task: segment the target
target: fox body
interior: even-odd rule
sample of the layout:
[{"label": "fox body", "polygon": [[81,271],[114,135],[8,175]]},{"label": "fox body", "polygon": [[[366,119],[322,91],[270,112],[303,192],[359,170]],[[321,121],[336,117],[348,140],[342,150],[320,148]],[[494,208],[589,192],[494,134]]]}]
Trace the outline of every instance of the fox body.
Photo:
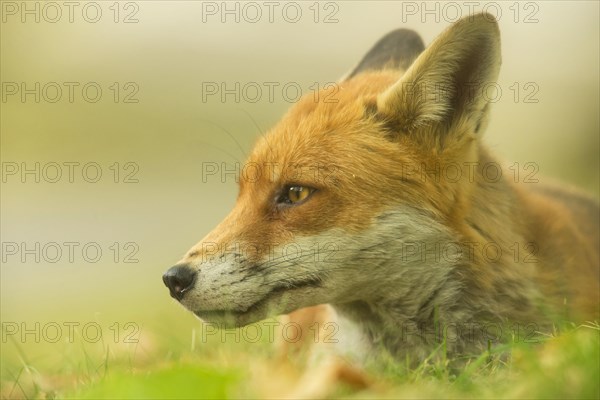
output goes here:
[{"label": "fox body", "polygon": [[238,201],[230,214],[163,277],[173,296],[203,320],[235,328],[270,317],[321,304],[330,304],[344,325],[353,326],[364,346],[381,345],[400,358],[408,352],[418,358],[430,353],[437,326],[445,326],[449,352],[466,353],[486,346],[491,334],[482,328],[487,324],[517,323],[539,330],[561,320],[578,321],[599,318],[599,206],[583,194],[558,188],[510,181],[511,174],[490,173],[490,166],[499,166],[481,141],[490,108],[484,93],[485,84],[496,81],[500,65],[500,35],[496,21],[485,13],[462,19],[442,33],[426,50],[416,32],[397,30],[384,37],[337,87],[324,89],[317,102],[313,95],[301,99],[276,126],[259,139],[247,163],[256,167],[256,174],[240,176]]}]

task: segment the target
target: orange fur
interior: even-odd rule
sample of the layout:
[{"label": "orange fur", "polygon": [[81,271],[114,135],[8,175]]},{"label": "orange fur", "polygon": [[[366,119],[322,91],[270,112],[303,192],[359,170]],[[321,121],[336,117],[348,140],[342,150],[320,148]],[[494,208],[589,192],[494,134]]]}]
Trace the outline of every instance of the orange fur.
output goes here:
[{"label": "orange fur", "polygon": [[[327,302],[359,324],[372,342],[382,342],[394,354],[413,351],[423,355],[430,339],[419,336],[406,343],[400,332],[408,322],[433,327],[440,321],[444,323],[511,322],[536,325],[540,330],[560,321],[598,320],[600,283],[599,204],[579,192],[510,181],[508,170],[498,179],[489,179],[485,166],[495,162],[480,138],[488,119],[489,106],[478,92],[484,83],[496,80],[500,64],[500,43],[498,26],[488,14],[459,21],[442,35],[413,62],[385,62],[382,69],[357,70],[335,88],[324,89],[317,102],[312,95],[301,99],[256,145],[248,161],[257,172],[251,176],[241,175],[238,200],[230,215],[185,256],[181,263],[192,266],[198,277],[194,287],[179,301],[202,317],[235,316],[233,327],[253,322],[269,316],[271,302],[280,313]],[[345,244],[338,254],[352,254],[333,263],[318,264],[298,259],[285,265],[266,258],[273,247],[324,236]],[[408,261],[384,237],[401,244],[413,236],[438,244],[453,242],[462,252],[457,262],[412,259]],[[206,242],[226,250],[241,242],[249,247],[242,260],[217,262],[204,260]],[[298,185],[316,190],[304,203],[292,206],[282,205],[276,200],[283,189]],[[292,313],[289,318],[305,326],[332,319],[321,306]],[[442,86],[449,88],[439,96],[415,91],[414,83],[420,88]],[[462,167],[457,178],[440,172],[454,164]],[[448,351],[467,352],[466,340],[452,344]],[[499,257],[491,258],[481,250],[493,243]],[[486,337],[471,339],[476,349],[487,346]],[[372,256],[371,240],[381,248]],[[370,255],[363,264],[356,261],[364,254]],[[395,66],[410,65],[406,71]],[[219,296],[205,294],[210,289]],[[463,90],[471,85],[475,92]]]}]

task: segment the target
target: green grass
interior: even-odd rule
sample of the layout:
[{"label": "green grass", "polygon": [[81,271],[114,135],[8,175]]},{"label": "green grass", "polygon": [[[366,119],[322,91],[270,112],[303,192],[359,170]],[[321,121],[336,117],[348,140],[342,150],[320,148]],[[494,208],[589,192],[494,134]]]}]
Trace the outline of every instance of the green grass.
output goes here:
[{"label": "green grass", "polygon": [[[200,345],[187,334],[174,332],[163,336],[146,334],[141,336],[139,343],[127,345],[102,343],[62,343],[60,352],[45,355],[43,348],[22,345],[13,340],[2,344],[2,398],[47,398],[90,399],[109,398],[132,399],[244,398],[281,397],[298,384],[303,372],[301,359],[285,360],[278,356],[274,345],[265,341],[254,343],[237,342],[232,334],[224,341],[216,337]],[[405,362],[387,358],[366,367],[373,384],[368,389],[357,390],[341,383],[329,388],[330,397],[359,398],[571,398],[600,398],[600,328],[596,323],[569,329],[535,344],[517,343],[494,347],[469,361],[462,369],[451,369],[452,360],[438,356],[444,351],[443,344],[416,368],[409,368]]]},{"label": "green grass", "polygon": [[135,373],[129,370],[117,370],[107,375],[94,384],[84,386],[73,392],[66,395],[65,398],[88,399],[111,398],[113,397],[128,398],[192,399],[200,397],[205,398],[227,398],[232,386],[239,384],[239,374],[229,370],[212,366],[206,366],[174,363],[174,364]]}]

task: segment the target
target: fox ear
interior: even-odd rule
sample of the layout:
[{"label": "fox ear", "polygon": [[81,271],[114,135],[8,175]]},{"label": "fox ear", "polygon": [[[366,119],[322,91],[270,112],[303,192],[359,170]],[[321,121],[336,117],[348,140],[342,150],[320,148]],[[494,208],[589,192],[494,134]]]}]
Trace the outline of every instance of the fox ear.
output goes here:
[{"label": "fox ear", "polygon": [[379,40],[369,51],[352,71],[342,79],[342,81],[353,77],[363,72],[370,70],[377,70],[389,68],[406,70],[424,49],[423,41],[417,33],[411,30],[405,29],[398,29],[389,33]]},{"label": "fox ear", "polygon": [[377,98],[377,112],[390,122],[395,131],[410,133],[420,131],[424,128],[436,132],[446,132],[466,129],[474,133],[483,130],[486,120],[488,102],[485,91],[497,78],[501,62],[500,47],[500,34],[496,20],[490,14],[478,14],[460,20],[445,31],[423,52],[399,80]]}]

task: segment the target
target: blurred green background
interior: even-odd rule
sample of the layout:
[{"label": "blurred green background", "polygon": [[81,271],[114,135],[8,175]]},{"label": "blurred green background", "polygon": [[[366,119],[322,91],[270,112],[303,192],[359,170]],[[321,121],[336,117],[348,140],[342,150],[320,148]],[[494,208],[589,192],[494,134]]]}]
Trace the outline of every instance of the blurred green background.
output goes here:
[{"label": "blurred green background", "polygon": [[[287,82],[300,87],[304,93],[338,79],[386,32],[402,26],[417,30],[427,44],[455,19],[455,11],[438,3],[438,15],[407,9],[407,2],[381,1],[296,2],[303,15],[294,24],[296,6],[283,14],[284,3],[278,3],[270,23],[267,6],[258,1],[263,16],[255,23],[256,10],[234,1],[225,4],[231,10],[239,9],[239,14],[207,13],[226,3],[184,1],[96,2],[102,14],[96,23],[86,21],[83,11],[87,3],[78,3],[70,23],[67,7],[58,3],[63,17],[55,23],[56,11],[41,2],[3,2],[0,46],[2,93],[0,130],[3,177],[1,196],[1,231],[3,246],[1,273],[1,313],[3,322],[33,323],[98,322],[109,339],[111,324],[133,322],[140,327],[139,337],[150,352],[154,339],[173,334],[187,347],[199,322],[170,299],[160,275],[225,216],[234,203],[237,187],[233,178],[202,180],[202,162],[242,163],[254,140],[291,106],[281,89]],[[599,3],[594,1],[530,2],[530,3],[497,2],[489,11],[501,17],[503,64],[499,83],[503,95],[494,105],[485,140],[495,154],[510,163],[538,163],[540,182],[556,178],[580,187],[599,198]],[[203,99],[203,83],[225,83],[229,88],[255,81],[264,91],[254,103],[254,92],[242,93],[239,103],[229,94],[223,102],[218,94]],[[43,364],[61,356],[61,343],[36,342],[31,334],[21,346],[36,361]],[[28,249],[57,242],[64,252],[57,262],[48,262],[55,254],[49,246],[38,263],[31,254],[21,260],[23,242]],[[96,184],[84,180],[81,166],[91,162],[99,164],[103,175]],[[9,339],[2,341],[2,363],[19,359],[17,346]],[[80,250],[87,243],[97,243],[103,254],[97,262],[86,261]],[[102,88],[102,97],[94,103],[85,100],[82,88],[89,81]],[[40,183],[32,175],[8,174],[13,166],[32,168],[40,162]],[[30,90],[40,81],[39,103],[33,95],[10,94],[24,82]],[[44,178],[43,169],[53,178],[52,162],[62,165],[62,179],[53,184]],[[62,98],[52,104],[54,86],[47,83],[56,82],[62,89]],[[77,242],[72,263],[63,242]],[[73,182],[69,182],[66,163],[77,162]],[[271,102],[264,82],[278,83]],[[66,82],[75,82],[73,102],[69,101]],[[22,6],[34,10],[39,7],[39,23],[34,14],[23,14]],[[87,9],[87,19],[95,19],[96,6]],[[17,243],[20,250],[15,255],[8,243]],[[125,262],[125,256],[133,252],[132,263]]]}]

